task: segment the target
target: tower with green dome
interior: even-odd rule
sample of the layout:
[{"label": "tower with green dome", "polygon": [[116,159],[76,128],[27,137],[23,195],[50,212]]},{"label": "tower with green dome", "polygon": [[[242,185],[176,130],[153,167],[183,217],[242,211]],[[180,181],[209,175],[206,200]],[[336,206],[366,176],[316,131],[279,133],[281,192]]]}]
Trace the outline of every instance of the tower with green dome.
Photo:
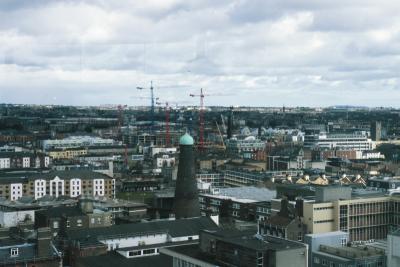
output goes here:
[{"label": "tower with green dome", "polygon": [[177,177],[173,210],[174,214],[177,219],[184,218],[200,217],[200,210],[198,198],[198,194],[197,183],[195,173],[194,141],[192,137],[187,133],[180,138],[180,149],[178,170]]}]

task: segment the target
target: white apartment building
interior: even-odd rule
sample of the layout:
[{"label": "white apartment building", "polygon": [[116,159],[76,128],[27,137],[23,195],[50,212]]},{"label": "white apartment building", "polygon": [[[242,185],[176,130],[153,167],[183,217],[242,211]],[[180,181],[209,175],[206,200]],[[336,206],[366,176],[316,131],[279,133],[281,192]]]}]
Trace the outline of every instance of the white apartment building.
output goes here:
[{"label": "white apartment building", "polygon": [[305,136],[304,146],[309,148],[330,149],[351,150],[362,151],[373,150],[375,147],[375,143],[364,134],[360,133],[345,134],[339,133],[332,134],[323,132],[319,132],[321,133],[309,134]]},{"label": "white apartment building", "polygon": [[49,139],[47,140],[43,140],[42,144],[43,146],[43,150],[46,150],[52,148],[68,148],[77,147],[100,146],[110,146],[115,145],[121,143],[111,139],[104,139],[99,137],[87,136],[72,136],[62,139],[57,139],[53,140]]},{"label": "white apartment building", "polygon": [[11,166],[11,159],[9,158],[0,158],[0,169],[9,169]]},{"label": "white apartment building", "polygon": [[6,173],[0,173],[0,196],[12,201],[14,201],[24,196],[32,197],[35,199],[39,199],[45,196],[52,196],[56,197],[67,196],[74,198],[82,195],[89,196],[98,196],[110,198],[110,199],[115,198],[115,179],[107,175],[92,171],[76,170],[74,171],[54,171],[39,173],[25,172],[27,173],[18,173],[18,176]]}]

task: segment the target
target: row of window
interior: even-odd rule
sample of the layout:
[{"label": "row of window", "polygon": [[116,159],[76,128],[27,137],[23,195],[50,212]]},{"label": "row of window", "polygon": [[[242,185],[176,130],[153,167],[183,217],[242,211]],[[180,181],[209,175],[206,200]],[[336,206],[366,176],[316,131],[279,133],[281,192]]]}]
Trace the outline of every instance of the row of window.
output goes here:
[{"label": "row of window", "polygon": [[330,223],[335,221],[332,219],[329,220],[322,220],[314,221],[314,224],[326,223]]}]

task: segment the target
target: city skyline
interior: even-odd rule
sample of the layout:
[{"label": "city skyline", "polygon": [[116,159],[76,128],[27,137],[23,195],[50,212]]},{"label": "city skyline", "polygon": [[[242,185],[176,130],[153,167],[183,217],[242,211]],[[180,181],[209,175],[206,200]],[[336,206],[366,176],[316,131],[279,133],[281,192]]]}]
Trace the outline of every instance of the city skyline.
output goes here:
[{"label": "city skyline", "polygon": [[148,87],[153,80],[156,96],[165,101],[180,101],[186,105],[198,105],[198,99],[190,98],[189,93],[199,93],[200,88],[204,88],[206,93],[221,95],[206,99],[205,105],[274,106],[305,106],[322,107],[335,105],[376,106],[400,107],[396,100],[400,97],[398,71],[400,67],[400,20],[397,15],[400,3],[393,1],[338,1],[331,3],[316,1],[216,1],[180,1],[176,0],[139,2],[129,1],[114,3],[103,1],[1,1],[0,9],[0,103],[86,105],[118,104],[147,105],[149,101],[138,97],[148,97],[150,92],[136,90],[137,86]]}]

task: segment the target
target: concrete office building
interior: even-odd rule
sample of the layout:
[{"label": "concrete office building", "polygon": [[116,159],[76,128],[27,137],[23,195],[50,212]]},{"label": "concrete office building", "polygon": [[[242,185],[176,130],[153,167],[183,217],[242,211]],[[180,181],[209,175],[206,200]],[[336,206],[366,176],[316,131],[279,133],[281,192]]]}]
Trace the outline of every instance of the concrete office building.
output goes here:
[{"label": "concrete office building", "polygon": [[364,134],[355,132],[356,133],[329,133],[316,131],[305,135],[304,147],[312,149],[328,149],[349,150],[364,151],[371,150],[375,148],[375,143]]},{"label": "concrete office building", "polygon": [[176,218],[189,218],[196,217],[200,216],[200,208],[199,204],[197,184],[195,172],[194,149],[194,139],[187,133],[181,137],[180,142],[180,149],[178,170],[175,193],[175,197],[173,209],[173,214],[174,212]]},{"label": "concrete office building", "polygon": [[313,258],[309,260],[313,262],[313,267],[340,266],[372,267],[382,267],[386,266],[386,261],[385,250],[369,246],[358,246],[354,247],[340,246],[332,246],[320,245],[319,250],[313,253]]},{"label": "concrete office building", "polygon": [[371,124],[370,134],[371,132],[371,139],[374,141],[380,141],[382,136],[382,126],[381,122],[377,121],[376,121]]},{"label": "concrete office building", "polygon": [[334,246],[346,246],[349,239],[349,237],[348,233],[340,231],[334,231],[336,232],[331,232],[319,234],[309,234],[304,236],[304,243],[308,245],[309,249],[309,267],[314,267],[313,260],[313,254],[314,252],[318,252],[321,245]]},{"label": "concrete office building", "polygon": [[351,188],[332,186],[326,187],[316,187],[316,198],[314,202],[305,202],[303,205],[303,223],[307,225],[307,231],[312,234],[336,231],[343,231],[349,233],[349,241],[355,241],[377,239],[384,239],[391,230],[400,226],[400,197],[396,195],[386,195],[380,192],[363,190],[351,192]]}]

